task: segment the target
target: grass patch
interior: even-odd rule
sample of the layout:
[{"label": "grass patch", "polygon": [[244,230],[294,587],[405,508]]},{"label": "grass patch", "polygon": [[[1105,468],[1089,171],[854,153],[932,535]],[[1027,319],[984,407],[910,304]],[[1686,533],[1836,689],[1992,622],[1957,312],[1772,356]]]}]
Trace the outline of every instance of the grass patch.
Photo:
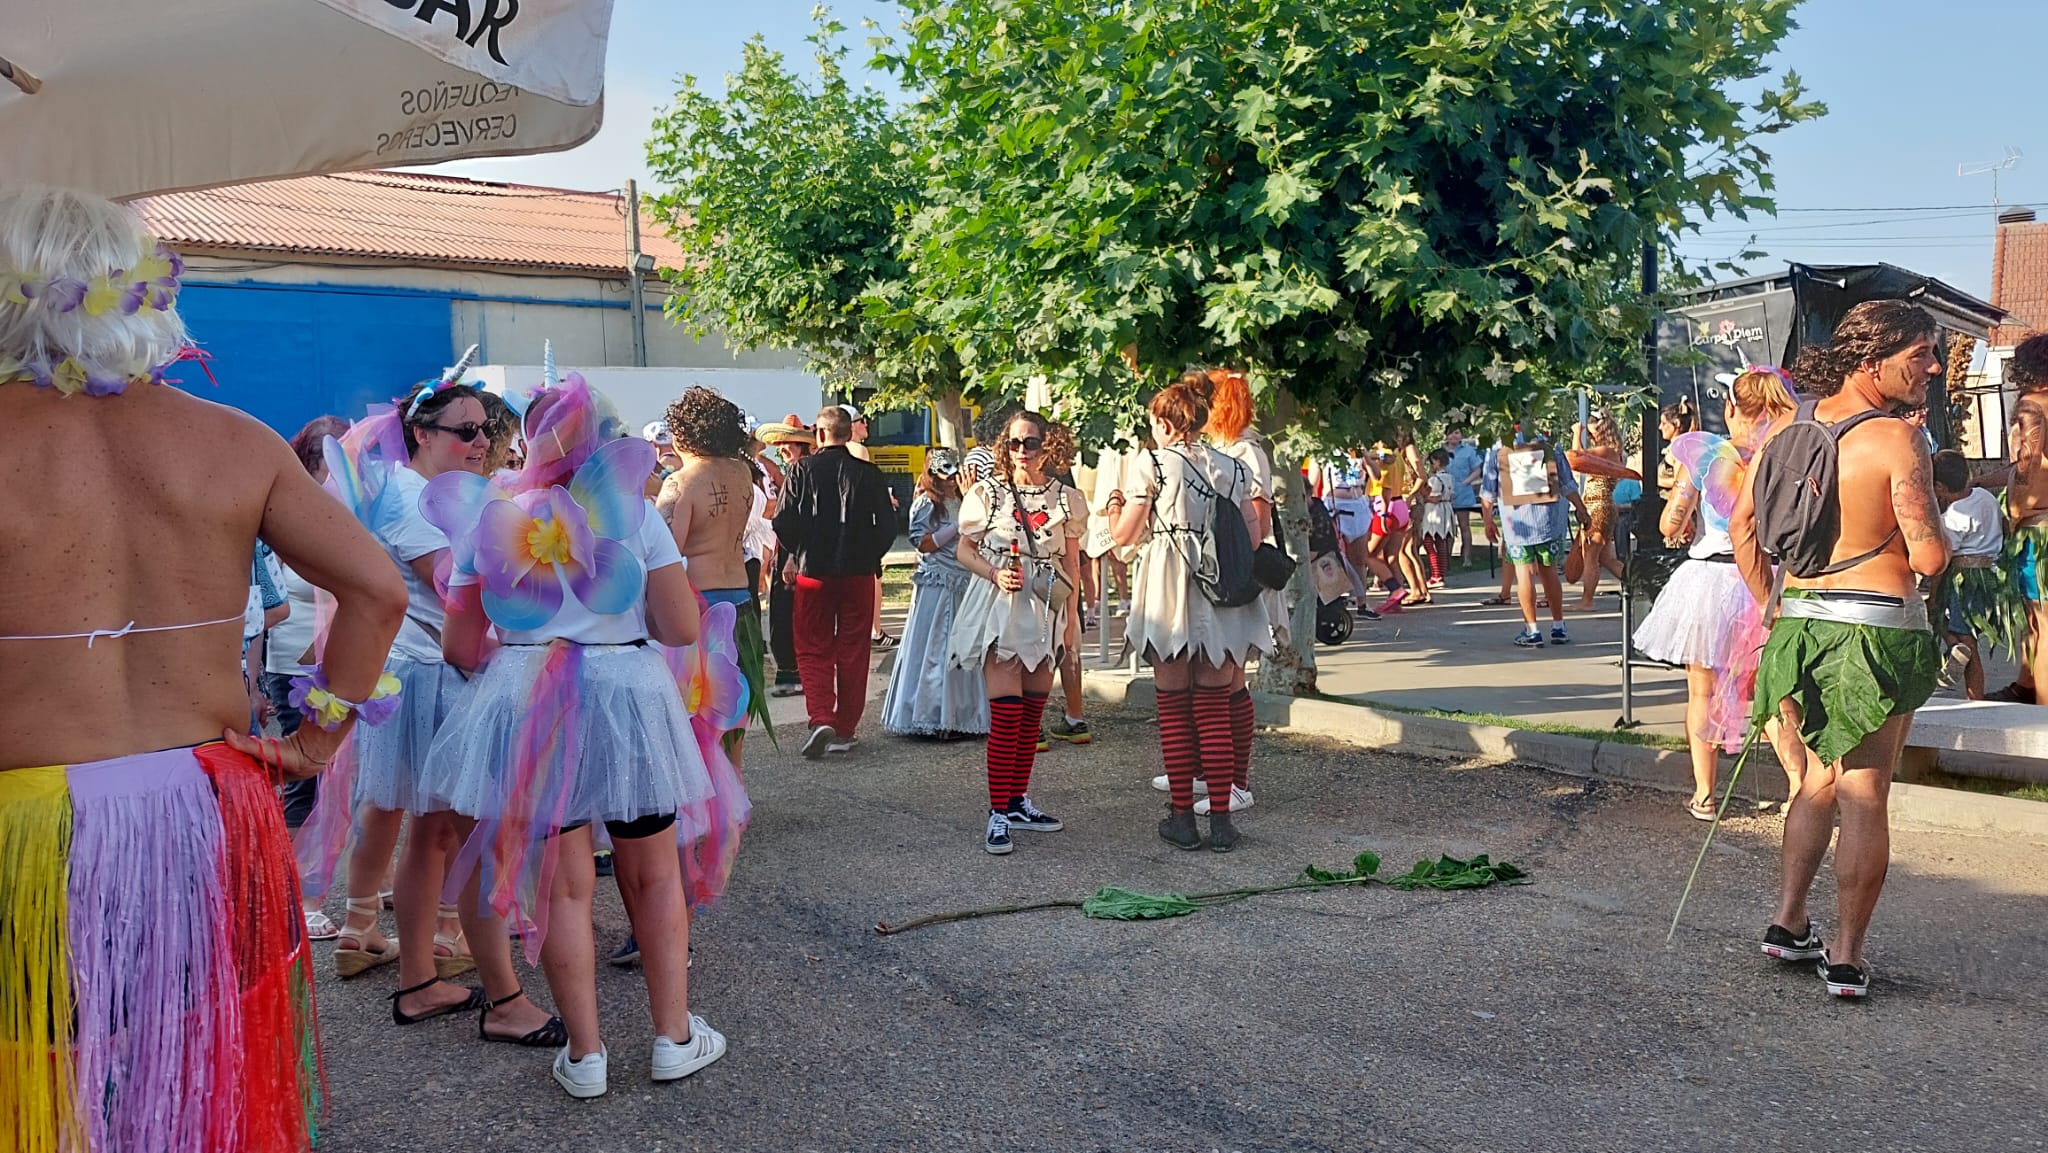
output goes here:
[{"label": "grass patch", "polygon": [[911,599],[911,578],[915,571],[915,566],[901,565],[897,566],[887,566],[883,569],[881,598],[883,606],[907,607]]},{"label": "grass patch", "polygon": [[1958,775],[1937,770],[1918,775],[1911,783],[1927,785],[2038,802],[2048,802],[2048,784],[2025,784],[1994,778]]},{"label": "grass patch", "polygon": [[1373,708],[1397,713],[1514,729],[1578,737],[1591,740],[1678,751],[1684,751],[1688,746],[1683,738],[1663,734],[1621,729],[1597,729],[1493,713],[1409,707],[1318,693],[1319,697],[1339,703],[1362,703]]}]

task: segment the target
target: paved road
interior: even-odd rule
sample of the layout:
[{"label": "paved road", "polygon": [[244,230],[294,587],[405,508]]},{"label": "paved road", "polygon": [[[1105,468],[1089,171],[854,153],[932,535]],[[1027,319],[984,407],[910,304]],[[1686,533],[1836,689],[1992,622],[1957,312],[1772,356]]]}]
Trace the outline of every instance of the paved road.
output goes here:
[{"label": "paved road", "polygon": [[[1671,796],[1513,768],[1483,768],[1262,736],[1244,846],[1232,856],[1177,853],[1152,835],[1160,799],[1144,783],[1158,762],[1148,717],[1099,715],[1100,743],[1045,756],[1033,796],[1069,822],[1064,833],[1025,835],[1007,859],[979,851],[979,746],[899,743],[869,732],[855,755],[814,765],[750,741],[749,781],[759,808],[730,895],[698,922],[692,1005],[732,1039],[728,1058],[678,1085],[646,1081],[647,1024],[637,974],[605,968],[599,982],[615,1064],[609,1097],[573,1102],[552,1084],[545,1054],[477,1043],[473,1022],[451,1019],[398,1030],[385,1015],[392,971],[320,990],[332,1108],[322,1150],[717,1150],[721,1153],[863,1150],[1544,1150],[1781,1149],[1934,1150],[2041,1149],[2042,1037],[2048,1036],[2048,881],[2041,846],[1903,830],[1872,946],[1877,995],[1865,1006],[1829,1003],[1812,975],[1762,959],[1751,944],[1772,903],[1775,822],[1751,817],[1729,825],[1674,948],[1663,947],[1665,922],[1702,833]],[[1133,924],[1090,921],[1071,911],[1006,917],[878,938],[870,926],[939,910],[1085,894],[1105,883],[1182,892],[1286,880],[1305,863],[1339,864],[1368,847],[1399,868],[1424,855],[1487,851],[1531,869],[1531,886],[1454,894],[1348,891],[1266,897],[1180,920]],[[601,936],[626,928],[614,892],[601,891]]]}]

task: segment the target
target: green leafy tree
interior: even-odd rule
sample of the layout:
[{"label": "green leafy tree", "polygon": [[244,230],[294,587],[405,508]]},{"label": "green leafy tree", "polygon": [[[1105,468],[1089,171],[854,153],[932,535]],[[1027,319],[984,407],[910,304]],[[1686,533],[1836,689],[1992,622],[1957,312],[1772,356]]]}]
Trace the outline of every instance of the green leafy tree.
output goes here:
[{"label": "green leafy tree", "polygon": [[[1503,410],[1535,388],[1616,356],[1632,358],[1652,305],[1631,287],[1642,249],[1724,212],[1740,217],[1771,207],[1766,136],[1819,113],[1792,74],[1766,84],[1764,62],[1789,29],[1795,0],[1369,0],[906,0],[902,41],[880,45],[877,59],[917,95],[927,138],[942,145],[906,231],[907,280],[868,299],[882,326],[945,333],[971,388],[1006,392],[1043,377],[1070,410],[1126,425],[1141,388],[1196,362],[1240,364],[1260,390],[1284,392],[1297,444],[1460,408]],[[1301,532],[1299,488],[1292,489],[1288,528]]]},{"label": "green leafy tree", "polygon": [[820,10],[813,36],[817,76],[806,82],[756,36],[744,47],[742,67],[718,97],[704,91],[694,77],[684,76],[672,106],[656,120],[647,148],[648,161],[664,187],[653,199],[654,209],[690,258],[666,274],[678,290],[667,303],[671,319],[701,337],[714,328],[741,348],[788,347],[802,351],[831,388],[845,390],[857,385],[879,388],[872,402],[883,407],[953,395],[959,371],[950,344],[923,323],[880,324],[871,319],[860,298],[870,290],[888,295],[905,274],[899,220],[916,209],[923,191],[922,148],[915,126],[877,90],[852,84],[845,72],[844,27]]}]

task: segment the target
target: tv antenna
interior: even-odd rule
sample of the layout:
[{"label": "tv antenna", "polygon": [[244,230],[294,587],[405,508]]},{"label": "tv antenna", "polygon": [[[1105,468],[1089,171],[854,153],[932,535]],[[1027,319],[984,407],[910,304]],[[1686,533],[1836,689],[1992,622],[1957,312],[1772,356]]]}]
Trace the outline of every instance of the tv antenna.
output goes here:
[{"label": "tv antenna", "polygon": [[2017,149],[2006,146],[2002,160],[1975,165],[1958,164],[1958,177],[1965,177],[1989,174],[1992,180],[1993,208],[2000,206],[1998,183],[2000,173],[2013,168],[2023,159],[2023,154]]}]

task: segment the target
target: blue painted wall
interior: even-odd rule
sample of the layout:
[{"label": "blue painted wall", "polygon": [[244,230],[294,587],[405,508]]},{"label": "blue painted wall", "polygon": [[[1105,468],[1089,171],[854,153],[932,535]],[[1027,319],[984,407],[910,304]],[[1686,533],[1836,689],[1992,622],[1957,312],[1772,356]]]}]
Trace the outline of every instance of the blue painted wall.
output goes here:
[{"label": "blue painted wall", "polygon": [[170,372],[193,394],[248,411],[287,438],[316,416],[331,414],[358,419],[370,404],[400,397],[416,382],[439,373],[452,359],[453,295],[352,291],[342,286],[292,287],[186,284],[177,303],[192,338],[208,353],[216,388],[196,364],[178,365]]}]

